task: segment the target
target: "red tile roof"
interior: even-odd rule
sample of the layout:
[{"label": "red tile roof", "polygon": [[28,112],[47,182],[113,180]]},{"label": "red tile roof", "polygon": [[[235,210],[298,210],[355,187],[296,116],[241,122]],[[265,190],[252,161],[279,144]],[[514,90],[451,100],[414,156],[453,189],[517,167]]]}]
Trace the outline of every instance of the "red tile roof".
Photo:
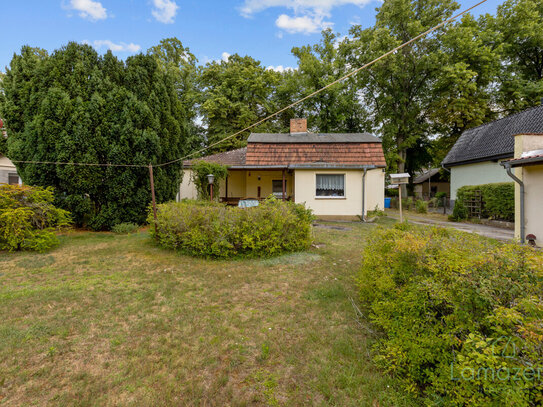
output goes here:
[{"label": "red tile roof", "polygon": [[382,166],[386,165],[381,143],[297,143],[293,144],[281,143],[249,143],[247,148],[246,161],[246,165],[281,165],[321,163],[349,165],[373,165]]}]

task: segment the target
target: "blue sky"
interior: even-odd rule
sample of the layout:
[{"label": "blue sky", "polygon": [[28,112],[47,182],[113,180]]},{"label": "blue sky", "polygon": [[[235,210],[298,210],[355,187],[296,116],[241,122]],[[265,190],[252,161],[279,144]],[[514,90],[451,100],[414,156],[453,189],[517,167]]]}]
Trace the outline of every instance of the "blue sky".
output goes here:
[{"label": "blue sky", "polygon": [[[109,47],[121,58],[146,50],[164,38],[176,36],[196,55],[201,64],[236,52],[242,55],[249,55],[261,61],[265,66],[282,67],[296,66],[296,62],[290,51],[292,47],[316,43],[320,37],[320,31],[323,27],[330,26],[339,33],[346,34],[351,24],[356,23],[365,27],[373,25],[376,8],[381,2],[373,0],[104,0],[0,0],[2,34],[0,38],[0,71],[4,71],[13,56],[24,44],[44,48],[51,51],[70,41],[89,42],[103,54]],[[474,13],[495,13],[500,0],[489,0]],[[460,0],[463,9],[475,4],[477,0]]]}]

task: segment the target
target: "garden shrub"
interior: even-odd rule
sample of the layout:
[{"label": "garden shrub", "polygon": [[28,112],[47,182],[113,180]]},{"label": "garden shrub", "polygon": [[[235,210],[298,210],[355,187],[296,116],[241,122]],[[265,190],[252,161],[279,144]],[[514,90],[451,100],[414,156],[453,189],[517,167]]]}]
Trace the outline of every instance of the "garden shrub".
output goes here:
[{"label": "garden shrub", "polygon": [[156,231],[154,217],[150,213],[151,234],[161,246],[178,250],[193,256],[223,258],[239,257],[270,256],[280,253],[304,250],[310,246],[312,239],[311,225],[314,218],[310,210],[303,205],[290,202],[283,202],[271,197],[256,207],[244,209],[236,207],[230,207],[217,203],[189,200],[158,205]]},{"label": "garden shrub", "polygon": [[124,222],[113,226],[112,231],[113,232],[117,234],[128,234],[137,232],[139,228],[139,225],[132,223],[128,222]]},{"label": "garden shrub", "polygon": [[437,192],[434,197],[437,201],[437,207],[443,207],[446,205],[447,199],[447,193],[445,192]]},{"label": "garden shrub", "polygon": [[55,233],[57,229],[68,226],[71,222],[70,215],[67,211],[57,208],[53,204],[54,196],[51,188],[47,188],[23,186],[17,186],[2,184],[0,188],[0,249],[12,251],[17,250],[25,250],[44,251],[59,243]]},{"label": "garden shrub", "polygon": [[376,350],[376,359],[379,365],[399,379],[408,390],[426,398],[426,404],[468,406],[506,405],[515,406],[541,405],[543,401],[543,301],[541,297],[543,272],[543,254],[515,243],[503,244],[472,234],[441,228],[418,227],[402,224],[392,228],[378,228],[371,236],[364,250],[362,267],[358,282],[363,309],[380,333]]},{"label": "garden shrub", "polygon": [[421,200],[417,200],[415,204],[415,209],[417,213],[427,213],[428,211],[428,202]]},{"label": "garden shrub", "polygon": [[466,220],[468,217],[468,210],[460,200],[456,200],[452,215],[449,216],[449,220],[455,221],[459,221]]},{"label": "garden shrub", "polygon": [[485,218],[500,219],[510,221],[514,221],[514,182],[509,183],[495,183],[470,186],[464,186],[458,189],[457,194],[457,201],[464,202],[472,197],[476,191],[481,191],[482,203],[482,211],[481,216]]}]

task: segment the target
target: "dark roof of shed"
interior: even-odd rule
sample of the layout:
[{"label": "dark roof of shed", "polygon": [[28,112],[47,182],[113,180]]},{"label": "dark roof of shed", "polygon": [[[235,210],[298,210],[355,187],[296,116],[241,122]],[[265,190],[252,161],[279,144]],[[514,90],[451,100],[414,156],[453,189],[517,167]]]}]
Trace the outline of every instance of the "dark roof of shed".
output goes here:
[{"label": "dark roof of shed", "polygon": [[303,143],[381,143],[382,140],[368,133],[301,133],[292,135],[289,133],[252,133],[248,139],[249,143]]},{"label": "dark roof of shed", "polygon": [[195,161],[202,160],[208,162],[212,162],[230,166],[245,165],[247,148],[245,147],[234,150],[219,153],[199,158],[197,158],[183,162],[184,166],[189,166]]},{"label": "dark roof of shed", "polygon": [[440,168],[434,168],[421,173],[423,174],[419,174],[413,179],[413,184],[418,184],[427,181],[427,180],[440,172]]},{"label": "dark roof of shed", "polygon": [[503,118],[465,131],[462,134],[443,161],[444,166],[452,166],[472,162],[484,161],[495,159],[512,157],[514,152],[514,136],[520,134],[543,134],[543,105],[541,105]]}]

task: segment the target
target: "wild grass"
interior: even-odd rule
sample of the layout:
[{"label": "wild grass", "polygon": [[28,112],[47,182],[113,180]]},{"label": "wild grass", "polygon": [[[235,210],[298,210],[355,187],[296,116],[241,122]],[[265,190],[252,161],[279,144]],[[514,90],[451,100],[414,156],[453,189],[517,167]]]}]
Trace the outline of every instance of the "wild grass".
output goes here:
[{"label": "wild grass", "polygon": [[74,232],[61,236],[61,246],[46,254],[0,253],[0,405],[147,406],[193,405],[220,406],[273,405],[395,406],[414,405],[391,381],[374,367],[370,354],[373,341],[359,325],[349,298],[356,298],[354,279],[360,265],[360,256],[365,237],[375,225],[352,224],[352,230],[315,229],[315,238],[326,246],[312,251],[263,260],[214,261],[187,257],[155,246],[146,232],[127,235],[104,233]]}]

